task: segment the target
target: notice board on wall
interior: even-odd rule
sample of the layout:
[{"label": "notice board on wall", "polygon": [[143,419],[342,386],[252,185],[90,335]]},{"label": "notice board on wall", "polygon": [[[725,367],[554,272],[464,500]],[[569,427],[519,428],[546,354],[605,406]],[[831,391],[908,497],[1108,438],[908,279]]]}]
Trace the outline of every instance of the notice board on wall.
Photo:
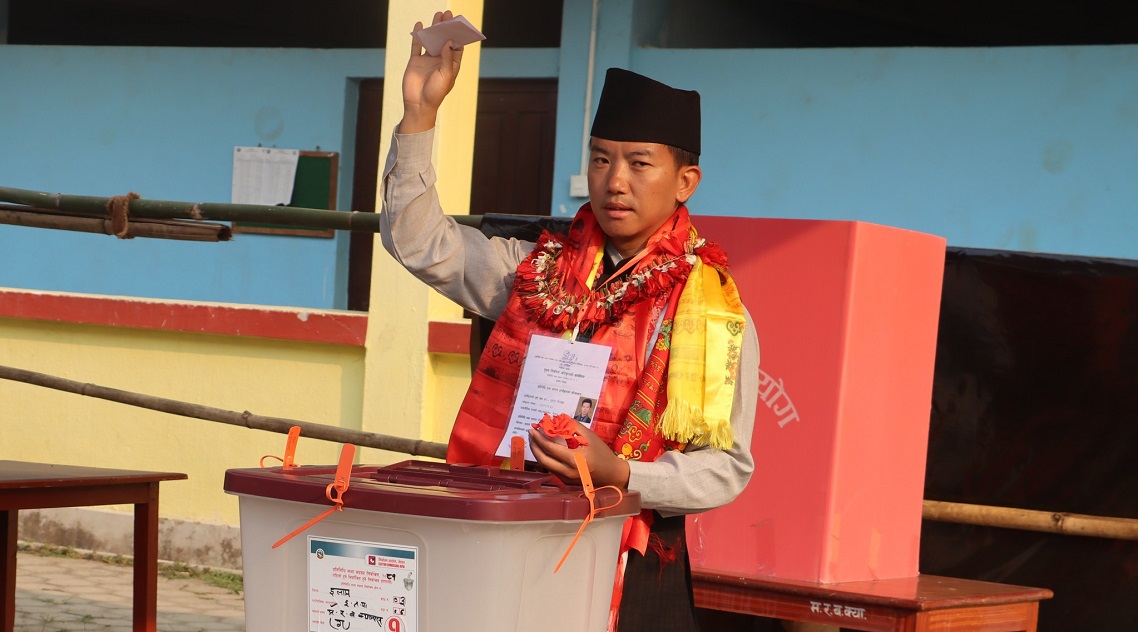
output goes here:
[{"label": "notice board on wall", "polygon": [[[310,151],[300,151],[297,160],[291,198],[286,206],[301,208],[335,210],[337,205],[338,152]],[[312,228],[282,224],[251,222],[233,222],[234,232],[330,238],[334,236],[334,229]]]}]

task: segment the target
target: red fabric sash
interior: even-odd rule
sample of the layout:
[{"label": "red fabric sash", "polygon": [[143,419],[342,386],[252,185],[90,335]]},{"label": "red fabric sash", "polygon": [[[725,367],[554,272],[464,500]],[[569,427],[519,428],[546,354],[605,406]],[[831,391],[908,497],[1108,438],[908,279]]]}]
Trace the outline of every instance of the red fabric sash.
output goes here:
[{"label": "red fabric sash", "polygon": [[[581,330],[592,330],[591,342],[612,347],[601,396],[595,408],[591,429],[625,458],[652,460],[675,443],[663,441],[651,423],[663,410],[666,400],[667,345],[649,340],[663,314],[665,318],[662,334],[670,331],[670,320],[691,264],[670,271],[672,277],[658,283],[650,276],[645,286],[612,317],[598,324],[584,323]],[[520,267],[506,308],[499,318],[481,356],[455,422],[448,446],[448,463],[497,464],[503,459],[494,455],[505,433],[530,334],[558,335],[575,324],[567,317],[545,326],[535,321],[532,297],[517,290],[529,280],[524,275],[545,242],[539,240],[539,246]],[[561,292],[580,297],[591,292],[586,282],[598,252],[604,249],[605,238],[587,203],[577,214],[566,237],[543,234],[541,239],[563,243],[557,258]],[[682,257],[685,245],[694,235],[686,207],[681,206],[647,241],[646,253],[630,271],[634,275],[651,267],[663,257]],[[713,244],[708,253],[721,254]],[[653,344],[652,355],[646,359],[649,344]],[[548,411],[552,414],[573,411]]]}]

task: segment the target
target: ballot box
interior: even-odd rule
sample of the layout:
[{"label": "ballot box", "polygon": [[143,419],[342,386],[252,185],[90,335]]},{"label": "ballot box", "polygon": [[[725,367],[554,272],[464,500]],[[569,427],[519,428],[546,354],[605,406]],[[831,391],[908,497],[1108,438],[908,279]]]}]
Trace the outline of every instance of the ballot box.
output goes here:
[{"label": "ballot box", "polygon": [[247,631],[252,632],[322,632],[330,630],[373,630],[391,632],[483,630],[595,632],[606,628],[624,519],[639,512],[639,495],[632,491],[621,495],[609,487],[596,490],[595,507],[603,508],[574,539],[591,508],[580,487],[566,486],[548,474],[407,460],[390,466],[354,466],[342,497],[344,509],[334,511],[275,549],[275,542],[334,506],[326,497],[337,468],[323,467],[228,469],[223,488],[239,497]]}]

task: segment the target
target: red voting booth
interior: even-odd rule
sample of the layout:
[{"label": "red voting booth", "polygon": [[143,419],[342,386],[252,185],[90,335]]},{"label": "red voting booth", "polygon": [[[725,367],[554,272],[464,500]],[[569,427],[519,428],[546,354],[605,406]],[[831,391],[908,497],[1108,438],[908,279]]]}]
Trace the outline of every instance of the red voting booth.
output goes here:
[{"label": "red voting booth", "polygon": [[827,583],[917,576],[923,488],[937,328],[946,241],[937,236],[860,222],[711,217],[696,218],[701,235],[720,243],[729,255],[732,272],[757,329],[760,346],[760,396],[751,445],[757,467],[744,494],[727,506],[688,518],[688,544],[693,570],[713,570]]}]

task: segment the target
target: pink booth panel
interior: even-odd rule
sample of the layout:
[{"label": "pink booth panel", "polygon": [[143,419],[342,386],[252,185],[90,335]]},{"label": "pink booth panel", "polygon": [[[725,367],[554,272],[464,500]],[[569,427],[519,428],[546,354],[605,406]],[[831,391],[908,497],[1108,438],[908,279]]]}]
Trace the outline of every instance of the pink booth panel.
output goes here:
[{"label": "pink booth panel", "polygon": [[923,487],[945,241],[942,237],[862,222],[713,217],[700,217],[695,221],[703,236],[720,243],[728,253],[734,277],[757,329],[760,345],[760,396],[751,445],[757,466],[750,484],[739,498],[727,506],[688,518],[688,541],[693,570],[713,570],[826,583],[917,576]]}]

